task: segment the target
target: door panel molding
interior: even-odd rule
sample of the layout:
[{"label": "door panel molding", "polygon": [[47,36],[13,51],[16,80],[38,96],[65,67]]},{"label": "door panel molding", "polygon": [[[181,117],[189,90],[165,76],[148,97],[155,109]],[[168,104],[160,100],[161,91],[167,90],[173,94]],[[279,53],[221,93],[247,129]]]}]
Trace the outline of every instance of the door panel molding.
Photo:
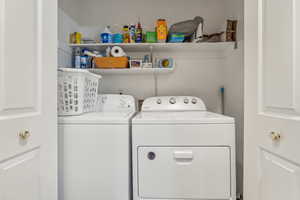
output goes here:
[{"label": "door panel molding", "polygon": [[[258,88],[259,93],[258,97],[259,107],[258,109],[260,114],[272,115],[275,117],[283,116],[287,118],[291,117],[295,120],[295,116],[300,116],[299,102],[300,98],[298,98],[300,91],[297,90],[297,83],[299,83],[296,76],[297,68],[297,43],[296,36],[297,32],[296,7],[297,5],[295,0],[258,0],[258,79],[259,77]],[[273,16],[278,16],[275,20]],[[284,5],[285,9],[281,9]]]},{"label": "door panel molding", "polygon": [[[43,32],[42,21],[42,0],[17,1],[15,0],[0,0],[0,43],[2,44],[0,48],[0,118],[6,118],[4,117],[15,118],[36,115],[41,111],[42,91],[41,92],[42,84],[42,36]],[[26,20],[27,19],[28,23],[18,25],[16,21],[17,19],[14,13],[17,13]],[[23,29],[22,38],[21,36],[17,29]],[[29,62],[24,62],[25,60]]]},{"label": "door panel molding", "polygon": [[[265,199],[280,200],[282,199],[297,200],[300,198],[299,187],[300,189],[300,165],[275,154],[261,147],[260,150],[260,169],[259,167],[260,174],[259,189],[260,187],[259,195],[261,200]],[[271,184],[275,182],[277,184]]]},{"label": "door panel molding", "polygon": [[40,148],[35,148],[31,150],[9,159],[0,162],[0,196],[4,199],[16,199],[16,197],[21,196],[25,199],[39,200],[40,199],[39,187],[40,189],[40,169],[39,165],[40,159]]}]

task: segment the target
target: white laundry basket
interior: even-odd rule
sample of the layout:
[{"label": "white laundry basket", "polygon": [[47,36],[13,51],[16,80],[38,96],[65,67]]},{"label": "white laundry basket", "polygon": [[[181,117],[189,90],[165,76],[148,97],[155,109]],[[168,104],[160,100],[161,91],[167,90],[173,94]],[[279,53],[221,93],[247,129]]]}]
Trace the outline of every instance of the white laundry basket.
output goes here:
[{"label": "white laundry basket", "polygon": [[62,68],[58,70],[58,115],[62,116],[75,115],[79,115],[83,113],[95,111],[96,107],[98,92],[98,87],[101,76],[89,72],[85,70],[77,69],[66,68]]}]

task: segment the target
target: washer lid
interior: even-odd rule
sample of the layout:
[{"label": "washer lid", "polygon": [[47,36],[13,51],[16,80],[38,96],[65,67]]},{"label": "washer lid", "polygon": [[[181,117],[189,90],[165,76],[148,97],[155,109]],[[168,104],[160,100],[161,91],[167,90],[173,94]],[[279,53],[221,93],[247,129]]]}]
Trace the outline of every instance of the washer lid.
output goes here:
[{"label": "washer lid", "polygon": [[73,116],[59,117],[58,119],[58,123],[61,124],[128,124],[135,112],[129,111],[131,112],[97,112],[89,113],[78,116]]},{"label": "washer lid", "polygon": [[136,116],[133,119],[133,124],[233,124],[234,122],[234,118],[214,113],[205,111],[185,111],[181,112],[141,112]]}]

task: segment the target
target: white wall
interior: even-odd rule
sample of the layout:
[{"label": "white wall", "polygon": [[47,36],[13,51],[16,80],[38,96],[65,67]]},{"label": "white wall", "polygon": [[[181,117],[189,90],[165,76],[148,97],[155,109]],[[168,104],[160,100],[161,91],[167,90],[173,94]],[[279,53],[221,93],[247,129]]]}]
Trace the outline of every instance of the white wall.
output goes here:
[{"label": "white wall", "polygon": [[226,65],[224,68],[224,84],[226,89],[225,96],[225,114],[235,117],[236,121],[236,133],[237,155],[237,192],[243,194],[243,150],[244,144],[243,130],[244,110],[243,106],[244,88],[244,59],[243,61],[244,53],[243,36],[244,32],[243,7],[243,0],[227,0],[226,9],[227,17],[233,19],[238,19],[238,48],[235,52],[234,50],[231,55],[227,57],[226,61]]},{"label": "white wall", "polygon": [[142,0],[65,0],[61,4],[66,12],[82,26],[90,28],[93,27],[99,33],[107,25],[111,25],[112,29],[119,32],[124,24],[137,23],[139,17],[144,27],[147,30],[154,30],[155,23],[158,18],[164,18],[168,20],[169,25],[182,20],[191,19],[198,15],[199,15],[205,18],[205,30],[209,33],[220,31],[223,27],[224,23],[224,17],[226,16],[225,9],[226,1],[222,0]]},{"label": "white wall", "polygon": [[61,67],[71,67],[72,65],[72,50],[68,45],[69,41],[68,41],[70,32],[71,33],[80,30],[80,26],[68,15],[60,8],[58,10],[58,59],[58,66]]},{"label": "white wall", "polygon": [[[158,75],[157,80],[158,91],[157,92],[158,95],[188,95],[201,97],[205,102],[209,110],[216,112],[220,112],[220,104],[219,89],[223,84],[223,77],[222,73],[225,61],[223,57],[219,56],[206,55],[204,56],[198,53],[185,54],[173,53],[172,56],[176,62],[176,69],[170,74],[166,74]],[[155,96],[155,79],[153,75],[105,75],[103,79],[103,85],[102,89],[104,93],[111,93],[120,92],[132,95],[139,99],[143,99],[148,97]],[[169,54],[161,54],[160,52],[159,57],[170,56]],[[202,60],[198,58],[202,56]]]}]

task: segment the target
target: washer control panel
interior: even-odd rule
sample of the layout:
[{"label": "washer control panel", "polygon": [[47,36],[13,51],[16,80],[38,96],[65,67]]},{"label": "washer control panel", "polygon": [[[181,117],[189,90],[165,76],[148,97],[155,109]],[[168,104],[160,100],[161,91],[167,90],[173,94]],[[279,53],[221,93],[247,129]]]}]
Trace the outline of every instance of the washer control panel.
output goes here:
[{"label": "washer control panel", "polygon": [[99,112],[108,111],[113,111],[111,112],[118,111],[136,111],[136,105],[134,97],[129,95],[109,94],[105,94],[103,95],[99,95],[97,101],[97,109],[95,109]]},{"label": "washer control panel", "polygon": [[204,103],[201,99],[197,97],[187,96],[162,96],[160,97],[152,97],[145,100],[142,106],[142,111],[206,111],[206,107]]}]

